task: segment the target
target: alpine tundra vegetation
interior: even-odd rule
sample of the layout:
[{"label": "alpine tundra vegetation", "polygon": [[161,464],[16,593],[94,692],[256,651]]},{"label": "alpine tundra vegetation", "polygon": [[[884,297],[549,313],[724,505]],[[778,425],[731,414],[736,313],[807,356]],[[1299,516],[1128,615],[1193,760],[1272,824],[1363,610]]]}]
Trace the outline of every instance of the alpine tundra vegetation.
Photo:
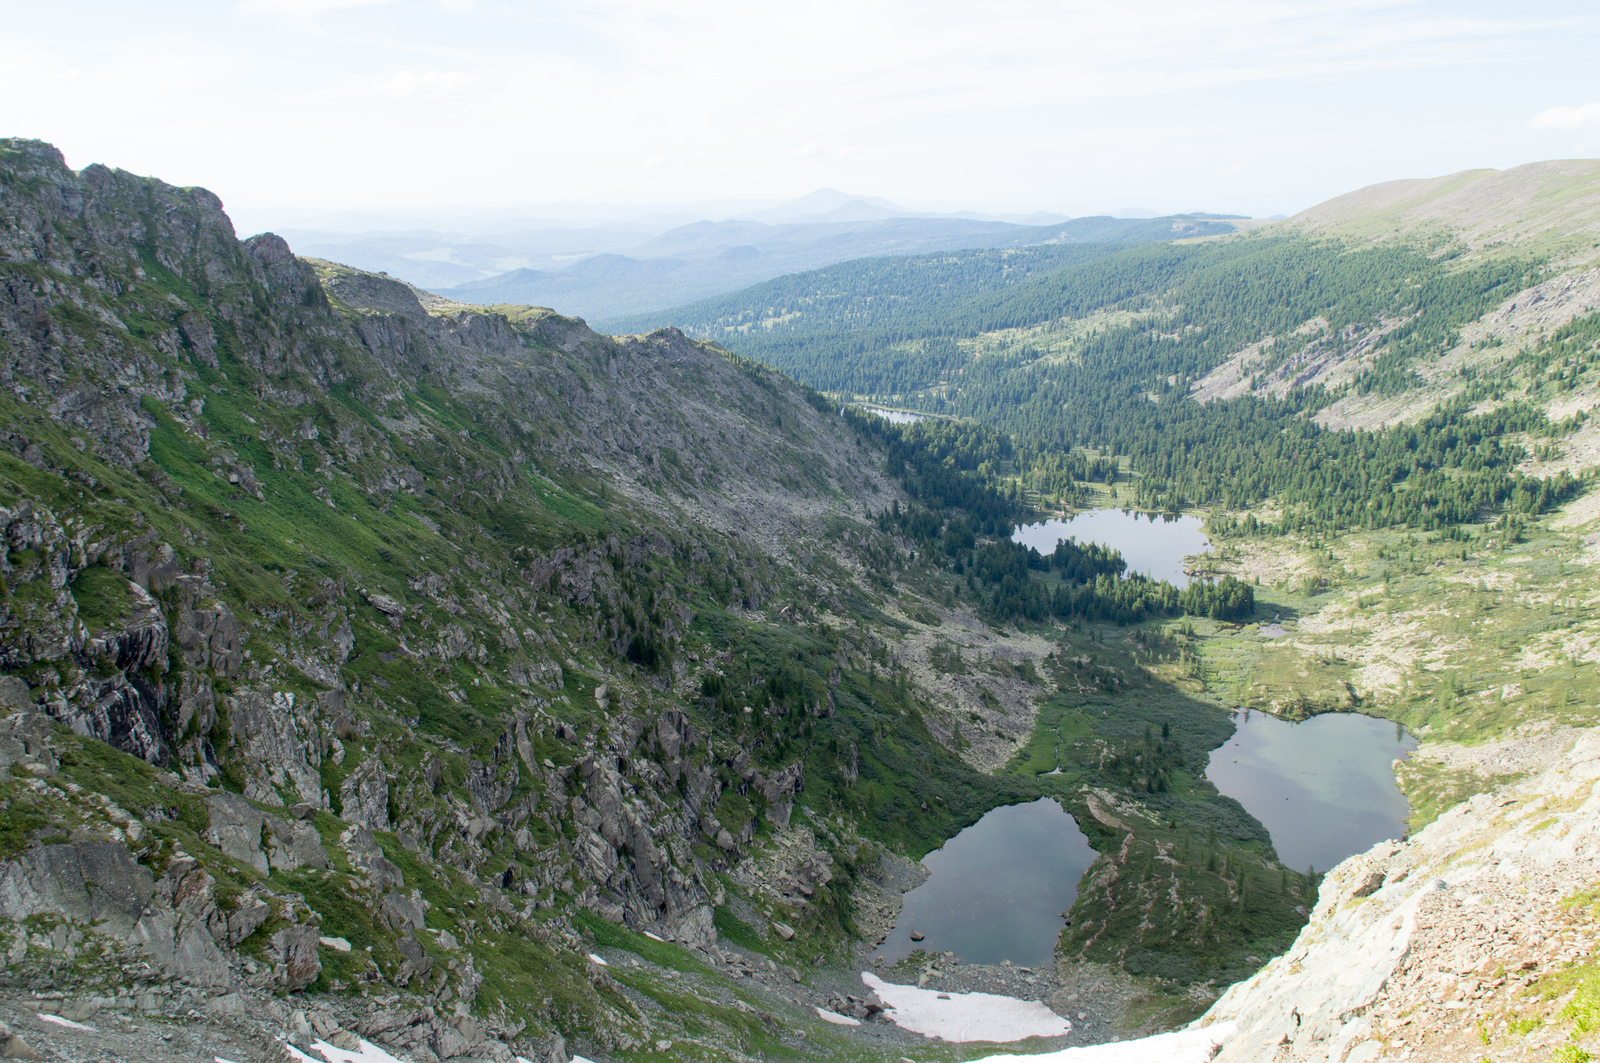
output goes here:
[{"label": "alpine tundra vegetation", "polygon": [[[1596,1020],[1596,826],[1600,506],[1588,489],[1600,458],[1600,164],[1552,163],[1365,189],[1270,227],[1173,227],[1132,239],[860,259],[621,323],[612,337],[546,308],[463,305],[391,278],[296,255],[272,233],[239,240],[215,195],[96,165],[74,173],[47,143],[0,140],[0,958],[0,1036],[8,1058],[419,1060],[955,1060],[1000,1052],[1059,1053],[1186,1027],[1136,1051],[1255,1060],[1591,1058]],[[1354,710],[1408,727],[1422,746],[1397,768],[1413,832],[1322,871],[1284,866],[1265,827],[1204,776],[1241,706],[1289,719]],[[972,963],[925,948],[865,974],[930,852],[994,808],[1058,800],[1094,848],[1047,970]],[[1066,540],[1047,554],[1012,541],[1020,522],[1108,506],[1203,517],[1212,544],[1183,587],[1133,572],[1114,545]],[[937,1022],[995,993],[1024,1040],[973,1041]],[[927,415],[891,424],[865,402]]]}]

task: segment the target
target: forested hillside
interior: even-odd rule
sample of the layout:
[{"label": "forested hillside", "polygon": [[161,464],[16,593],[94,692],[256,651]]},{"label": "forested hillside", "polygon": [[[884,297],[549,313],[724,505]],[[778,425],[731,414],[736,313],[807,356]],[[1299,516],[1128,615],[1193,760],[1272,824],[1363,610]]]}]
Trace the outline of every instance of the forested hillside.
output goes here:
[{"label": "forested hillside", "polygon": [[[1346,396],[1396,396],[1422,384],[1417,367],[1432,365],[1461,343],[1461,328],[1548,275],[1549,262],[1517,252],[1475,257],[1440,237],[1363,246],[1289,232],[1123,249],[1102,246],[889,263],[870,260],[750,290],[743,299],[685,308],[673,319],[830,392],[982,421],[1009,432],[1018,448],[1020,481],[1042,502],[1070,500],[1051,467],[1072,452],[1124,461],[1136,478],[1139,505],[1168,509],[1219,504],[1235,509],[1278,498],[1288,525],[1326,528],[1409,524],[1426,527],[1469,520],[1486,511],[1539,512],[1576,490],[1569,480],[1530,479],[1515,471],[1537,443],[1571,427],[1551,423],[1538,403],[1512,400],[1502,374],[1462,366],[1458,391],[1422,423],[1385,431],[1329,431],[1315,415]],[[1227,402],[1205,402],[1195,386],[1241,351],[1251,351],[1247,380]]]}]

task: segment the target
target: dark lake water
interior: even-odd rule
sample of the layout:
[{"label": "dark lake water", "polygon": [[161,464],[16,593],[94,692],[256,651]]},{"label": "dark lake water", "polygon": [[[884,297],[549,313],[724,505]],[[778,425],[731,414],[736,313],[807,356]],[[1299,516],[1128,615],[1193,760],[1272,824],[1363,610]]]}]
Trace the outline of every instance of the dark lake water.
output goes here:
[{"label": "dark lake water", "polygon": [[1053,551],[1058,540],[1076,538],[1079,543],[1093,542],[1119,550],[1128,564],[1128,571],[1166,580],[1180,588],[1187,587],[1188,579],[1183,570],[1183,558],[1208,551],[1210,544],[1202,529],[1202,519],[1192,516],[1169,517],[1157,514],[1141,514],[1115,509],[1106,509],[1079,514],[1066,520],[1051,520],[1020,527],[1012,536],[1013,540],[1047,555]]},{"label": "dark lake water", "polygon": [[1312,866],[1321,872],[1383,840],[1402,837],[1409,808],[1394,779],[1393,762],[1414,752],[1418,743],[1392,722],[1351,713],[1323,714],[1300,723],[1290,723],[1261,712],[1236,714],[1237,732],[1229,742],[1211,753],[1206,775],[1222,793],[1237,800],[1267,828],[1283,863],[1300,871]]},{"label": "dark lake water", "polygon": [[[1075,903],[1077,883],[1096,855],[1074,821],[1053,798],[994,809],[922,860],[931,873],[927,882],[906,894],[898,925],[877,952],[893,962],[915,949],[953,953],[965,963],[994,963],[1008,959],[1017,965],[1035,967],[1052,963],[1055,944],[1065,922],[1063,915]],[[914,930],[926,935],[924,941],[913,943],[908,935]]]}]

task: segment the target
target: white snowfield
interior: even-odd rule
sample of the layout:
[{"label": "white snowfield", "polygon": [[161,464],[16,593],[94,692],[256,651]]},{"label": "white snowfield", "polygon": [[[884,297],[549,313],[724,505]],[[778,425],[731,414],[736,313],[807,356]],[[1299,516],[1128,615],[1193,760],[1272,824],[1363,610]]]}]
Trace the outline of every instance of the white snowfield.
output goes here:
[{"label": "white snowfield", "polygon": [[888,1017],[902,1028],[950,1042],[982,1042],[1004,1043],[1036,1037],[1058,1036],[1071,1031],[1071,1024],[1042,1003],[987,993],[942,993],[937,990],[884,982],[870,972],[862,972],[861,977],[864,984],[877,994],[889,1010]]},{"label": "white snowfield", "polygon": [[[296,1063],[367,1063],[401,1063],[396,1058],[383,1049],[363,1039],[360,1043],[360,1051],[349,1051],[338,1048],[323,1040],[313,1040],[312,1049],[324,1059],[300,1051],[290,1044],[284,1044],[285,1050]],[[215,1063],[226,1063],[219,1057]]]},{"label": "white snowfield", "polygon": [[[888,1017],[903,1028],[945,1041],[1006,1043],[1033,1037],[1059,1036],[1070,1031],[1072,1025],[1042,1003],[986,993],[940,993],[936,990],[886,983],[869,972],[863,972],[861,980],[889,1006]],[[1025,1060],[1029,1063],[1209,1063],[1219,1046],[1234,1033],[1234,1023],[1224,1021],[1203,1029],[1187,1029],[1140,1039],[1071,1048],[1040,1054],[996,1054],[972,1063],[998,1063]]]},{"label": "white snowfield", "polygon": [[[294,1046],[285,1044],[286,1052],[298,1063],[404,1063],[385,1050],[363,1039],[359,1051],[345,1051],[321,1040],[314,1041],[311,1049],[325,1058],[321,1059],[298,1050]],[[574,1055],[569,1057],[569,1063],[593,1063],[585,1057]],[[220,1057],[214,1057],[214,1063],[232,1063]],[[515,1057],[517,1063],[532,1063],[523,1057]]]},{"label": "white snowfield", "polygon": [[999,1053],[970,1063],[1010,1063],[1025,1060],[1029,1063],[1209,1063],[1221,1043],[1234,1033],[1234,1023],[1224,1022],[1202,1029],[1189,1029],[1133,1040],[1070,1048],[1055,1052],[1022,1056]]}]

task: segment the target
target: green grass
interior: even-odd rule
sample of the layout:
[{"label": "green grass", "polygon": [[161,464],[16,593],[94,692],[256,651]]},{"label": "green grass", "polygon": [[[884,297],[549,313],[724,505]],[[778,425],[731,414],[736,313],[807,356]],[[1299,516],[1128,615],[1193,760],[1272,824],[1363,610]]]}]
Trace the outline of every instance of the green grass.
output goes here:
[{"label": "green grass", "polygon": [[0,782],[0,789],[9,791],[0,807],[0,859],[9,860],[24,852],[32,843],[35,833],[50,824],[50,820],[31,797],[18,794],[9,782]]},{"label": "green grass", "polygon": [[111,628],[129,616],[133,600],[127,577],[106,567],[92,566],[83,569],[71,583],[70,590],[77,606],[78,616],[90,632],[100,632]]},{"label": "green grass", "polygon": [[650,963],[680,972],[706,974],[708,970],[690,951],[674,943],[658,941],[620,925],[609,922],[587,911],[576,911],[573,916],[573,923],[585,929],[593,936],[596,945],[631,952]]}]

